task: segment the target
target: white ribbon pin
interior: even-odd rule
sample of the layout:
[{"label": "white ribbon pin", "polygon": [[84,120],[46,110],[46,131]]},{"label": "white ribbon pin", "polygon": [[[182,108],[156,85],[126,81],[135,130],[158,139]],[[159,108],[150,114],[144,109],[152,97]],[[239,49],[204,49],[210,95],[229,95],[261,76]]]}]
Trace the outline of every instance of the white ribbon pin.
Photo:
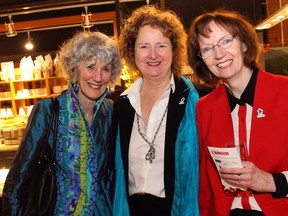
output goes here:
[{"label": "white ribbon pin", "polygon": [[185,97],[182,97],[179,103],[179,105],[184,104],[185,104]]},{"label": "white ribbon pin", "polygon": [[258,108],[257,113],[257,118],[262,118],[266,116],[264,113],[264,112],[262,108]]}]

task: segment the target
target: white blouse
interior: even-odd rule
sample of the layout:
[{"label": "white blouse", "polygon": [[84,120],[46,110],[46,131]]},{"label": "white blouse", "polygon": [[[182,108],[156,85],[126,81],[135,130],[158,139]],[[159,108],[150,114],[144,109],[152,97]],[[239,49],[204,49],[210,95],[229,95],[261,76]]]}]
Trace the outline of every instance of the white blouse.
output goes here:
[{"label": "white blouse", "polygon": [[[138,131],[137,120],[137,113],[139,116],[140,131],[144,134],[144,125],[141,116],[140,88],[143,82],[143,78],[139,78],[131,87],[122,93],[122,95],[127,95],[132,105],[136,112],[134,119],[130,142],[129,151],[129,196],[139,192],[141,194],[148,193],[158,197],[165,198],[164,175],[164,160],[165,138],[166,126],[167,112],[164,118],[154,142],[155,152],[155,158],[151,164],[145,157],[149,149],[149,145],[141,136]],[[154,105],[151,111],[148,121],[146,139],[151,143],[163,116],[169,100],[170,90],[175,91],[175,86],[174,77],[171,76],[170,84],[164,93]]]}]

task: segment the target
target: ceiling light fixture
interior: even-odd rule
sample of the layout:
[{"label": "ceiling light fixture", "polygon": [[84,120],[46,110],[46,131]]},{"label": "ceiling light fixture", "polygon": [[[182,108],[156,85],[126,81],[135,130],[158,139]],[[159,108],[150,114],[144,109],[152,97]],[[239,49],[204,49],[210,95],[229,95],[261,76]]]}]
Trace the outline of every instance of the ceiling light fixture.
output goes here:
[{"label": "ceiling light fixture", "polygon": [[14,24],[12,20],[12,17],[13,16],[9,15],[9,23],[5,23],[6,32],[6,36],[9,37],[13,37],[17,35],[17,33],[15,29],[14,28]]},{"label": "ceiling light fixture", "polygon": [[258,30],[268,29],[279,23],[283,21],[287,18],[288,18],[288,3],[282,7],[277,11],[259,23],[255,26],[255,29]]},{"label": "ceiling light fixture", "polygon": [[28,38],[25,44],[25,48],[28,50],[32,50],[34,47],[33,42],[32,44],[32,39],[30,37],[30,33],[28,30],[27,34]]},{"label": "ceiling light fixture", "polygon": [[85,6],[85,13],[86,14],[82,13],[82,21],[81,26],[85,29],[90,28],[94,25],[92,21],[92,16],[91,12],[88,12],[88,6]]}]

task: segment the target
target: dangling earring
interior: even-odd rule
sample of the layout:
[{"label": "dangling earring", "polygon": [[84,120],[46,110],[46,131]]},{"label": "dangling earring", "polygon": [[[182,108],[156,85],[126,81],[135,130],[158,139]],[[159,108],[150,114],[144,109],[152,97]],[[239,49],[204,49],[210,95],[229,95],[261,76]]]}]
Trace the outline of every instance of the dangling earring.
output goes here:
[{"label": "dangling earring", "polygon": [[72,84],[73,88],[76,93],[77,94],[78,94],[80,87],[78,83],[77,82]]},{"label": "dangling earring", "polygon": [[244,54],[247,50],[247,47],[244,43],[243,45],[244,46],[243,48],[243,52]]},{"label": "dangling earring", "polygon": [[212,80],[212,77],[211,72],[208,72],[209,79]]}]

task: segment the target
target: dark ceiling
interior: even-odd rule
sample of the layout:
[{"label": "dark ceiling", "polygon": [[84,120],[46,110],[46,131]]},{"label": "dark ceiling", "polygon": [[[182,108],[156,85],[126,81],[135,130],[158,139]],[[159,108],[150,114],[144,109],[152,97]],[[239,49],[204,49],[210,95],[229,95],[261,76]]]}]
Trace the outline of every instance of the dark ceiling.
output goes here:
[{"label": "dark ceiling", "polygon": [[177,0],[179,1],[173,0],[165,0],[165,7],[175,11],[182,19],[185,27],[189,28],[192,19],[197,16],[204,12],[214,10],[218,8],[222,8],[239,11],[249,17],[252,23],[255,24],[259,22],[263,19],[263,9],[262,4],[263,0]]},{"label": "dark ceiling", "polygon": [[[146,4],[146,1],[142,0],[129,0],[121,1],[116,4],[114,1],[96,0],[77,1],[69,0],[11,0],[2,0],[0,3],[0,25],[9,22],[9,15],[12,14],[12,19],[16,27],[17,22],[21,22],[59,17],[61,18],[69,16],[79,16],[80,20],[82,13],[85,13],[85,9],[83,5],[88,5],[88,12],[95,13],[117,11],[117,9],[122,12],[118,14],[118,20],[122,19],[125,14],[130,12],[137,7]],[[48,53],[54,55],[59,48],[59,47],[65,40],[73,35],[78,31],[82,31],[83,29],[80,22],[78,26],[66,26],[62,28],[41,30],[37,29],[33,29],[29,30],[32,39],[34,43],[34,48],[31,52],[24,49],[24,44],[27,39],[27,31],[17,31],[17,35],[13,37],[6,37],[5,33],[0,34],[0,62],[7,61],[12,61],[19,62],[22,57],[30,55],[33,57],[41,54],[45,55]],[[113,36],[113,23],[107,23],[97,23],[89,30],[94,31],[100,31],[105,33],[110,36]]]},{"label": "dark ceiling", "polygon": [[[116,11],[119,32],[121,28],[121,24],[134,9],[142,5],[146,4],[146,0],[119,0],[115,1],[103,0],[82,0],[78,1],[72,0],[0,0],[0,25],[9,22],[8,14],[12,14],[12,19],[14,23],[54,17],[61,17],[75,15],[81,15],[85,10],[83,4],[89,4],[88,11],[94,13],[112,11]],[[65,39],[69,38],[77,31],[83,30],[79,22],[79,26],[70,27],[54,30],[31,31],[30,34],[35,44],[34,50],[29,52],[24,49],[24,43],[27,38],[27,32],[18,32],[17,36],[9,38],[4,34],[0,34],[0,62],[9,61],[19,62],[22,57],[30,55],[33,57],[39,54],[45,55],[48,53],[52,54],[56,52]],[[262,0],[243,0],[239,1],[223,0],[150,0],[150,4],[155,4],[175,11],[182,20],[186,29],[188,29],[192,19],[200,13],[222,7],[229,9],[237,10],[247,15],[255,25],[263,18],[262,13],[263,8],[261,4]],[[113,35],[113,25],[109,24],[101,24],[92,26],[92,31],[96,30],[101,31],[109,35]],[[57,10],[57,8],[66,8],[68,9]],[[43,11],[50,8],[52,10]]]}]

